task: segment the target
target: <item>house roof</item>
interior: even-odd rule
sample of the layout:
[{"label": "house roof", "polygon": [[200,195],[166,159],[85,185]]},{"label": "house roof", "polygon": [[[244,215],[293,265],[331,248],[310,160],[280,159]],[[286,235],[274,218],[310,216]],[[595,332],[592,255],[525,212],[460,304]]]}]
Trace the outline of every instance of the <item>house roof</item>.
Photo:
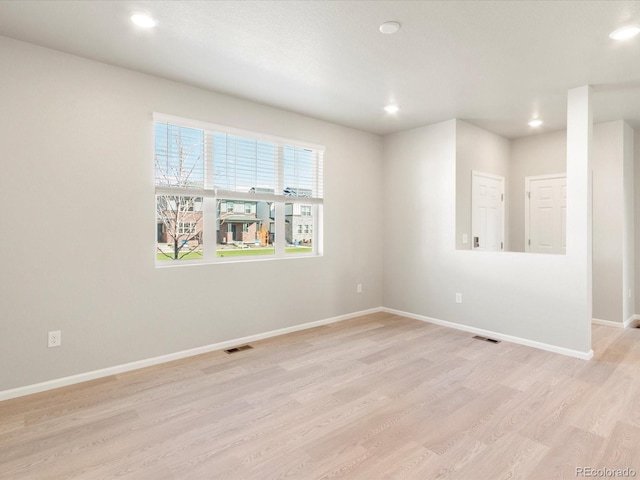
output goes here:
[{"label": "house roof", "polygon": [[[517,137],[534,132],[526,123],[534,115],[546,121],[539,131],[563,129],[566,124],[566,90],[589,83],[594,86],[594,120],[598,122],[623,118],[640,128],[640,36],[622,43],[611,40],[608,34],[622,25],[640,22],[640,2],[626,1],[351,1],[291,1],[135,2],[136,9],[144,9],[159,21],[152,31],[140,31],[129,20],[133,3],[96,0],[36,2],[27,0],[0,2],[0,35],[10,37],[104,62],[236,96],[378,134],[384,134],[458,117],[507,137]],[[391,36],[379,33],[378,26],[389,19],[401,23],[401,30]],[[386,103],[397,103],[401,110],[393,116],[382,111]]]},{"label": "house roof", "polygon": [[260,220],[258,218],[239,215],[235,216],[230,216],[220,219],[226,223],[256,223]]}]

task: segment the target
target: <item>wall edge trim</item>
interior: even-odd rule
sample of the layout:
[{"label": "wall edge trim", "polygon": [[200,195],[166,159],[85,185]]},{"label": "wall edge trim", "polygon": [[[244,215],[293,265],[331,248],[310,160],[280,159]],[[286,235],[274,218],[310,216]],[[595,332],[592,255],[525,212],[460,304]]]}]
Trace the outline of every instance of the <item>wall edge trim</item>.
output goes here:
[{"label": "wall edge trim", "polygon": [[584,360],[589,360],[593,358],[594,353],[592,349],[586,352],[566,348],[558,346],[535,341],[488,330],[455,323],[447,321],[385,307],[381,311],[421,321],[451,328],[485,336],[547,351]]},{"label": "wall edge trim", "polygon": [[624,322],[624,327],[626,328],[635,326],[638,323],[640,323],[640,314],[635,314],[631,316]]},{"label": "wall edge trim", "polygon": [[592,324],[605,326],[617,328],[626,328],[627,324],[627,322],[617,322],[595,318],[592,318]]},{"label": "wall edge trim", "polygon": [[382,306],[363,310],[324,319],[265,332],[180,351],[109,367],[28,385],[0,391],[0,401],[7,400],[76,384],[138,369],[156,365],[235,346],[277,336],[330,324],[366,315],[383,311]]}]

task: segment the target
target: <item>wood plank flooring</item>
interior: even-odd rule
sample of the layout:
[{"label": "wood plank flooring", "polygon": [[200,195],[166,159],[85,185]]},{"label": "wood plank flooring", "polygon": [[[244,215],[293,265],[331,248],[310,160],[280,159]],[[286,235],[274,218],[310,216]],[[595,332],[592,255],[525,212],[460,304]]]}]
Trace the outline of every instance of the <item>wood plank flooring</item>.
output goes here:
[{"label": "wood plank flooring", "polygon": [[473,335],[384,313],[380,313],[253,343],[254,349],[231,354],[216,352],[0,403],[0,479],[9,479],[227,479],[451,479],[474,480],[579,478],[575,468],[632,468],[640,478],[640,330],[593,326],[595,359],[588,362],[505,342],[494,344],[473,339]]}]

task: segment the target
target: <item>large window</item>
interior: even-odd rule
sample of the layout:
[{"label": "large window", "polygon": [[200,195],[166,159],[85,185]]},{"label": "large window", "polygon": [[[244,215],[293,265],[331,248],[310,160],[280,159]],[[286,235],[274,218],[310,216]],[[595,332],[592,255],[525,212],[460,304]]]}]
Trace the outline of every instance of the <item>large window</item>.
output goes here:
[{"label": "large window", "polygon": [[158,264],[216,262],[242,259],[281,258],[296,255],[320,255],[321,213],[323,200],[322,183],[323,147],[162,115],[155,115],[155,183],[157,238],[156,257]]}]

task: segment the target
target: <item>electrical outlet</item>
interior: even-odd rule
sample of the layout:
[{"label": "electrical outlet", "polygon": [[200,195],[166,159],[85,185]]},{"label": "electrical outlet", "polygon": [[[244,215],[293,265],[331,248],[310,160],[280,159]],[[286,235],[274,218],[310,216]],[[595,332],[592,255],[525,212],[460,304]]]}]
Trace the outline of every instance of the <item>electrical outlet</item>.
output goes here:
[{"label": "electrical outlet", "polygon": [[460,304],[463,303],[462,297],[462,293],[456,293],[455,301]]},{"label": "electrical outlet", "polygon": [[358,294],[362,293],[362,285],[363,284],[359,283],[358,282],[356,290]]},{"label": "electrical outlet", "polygon": [[49,348],[53,347],[57,347],[61,345],[61,331],[52,331],[48,332],[48,346]]}]

